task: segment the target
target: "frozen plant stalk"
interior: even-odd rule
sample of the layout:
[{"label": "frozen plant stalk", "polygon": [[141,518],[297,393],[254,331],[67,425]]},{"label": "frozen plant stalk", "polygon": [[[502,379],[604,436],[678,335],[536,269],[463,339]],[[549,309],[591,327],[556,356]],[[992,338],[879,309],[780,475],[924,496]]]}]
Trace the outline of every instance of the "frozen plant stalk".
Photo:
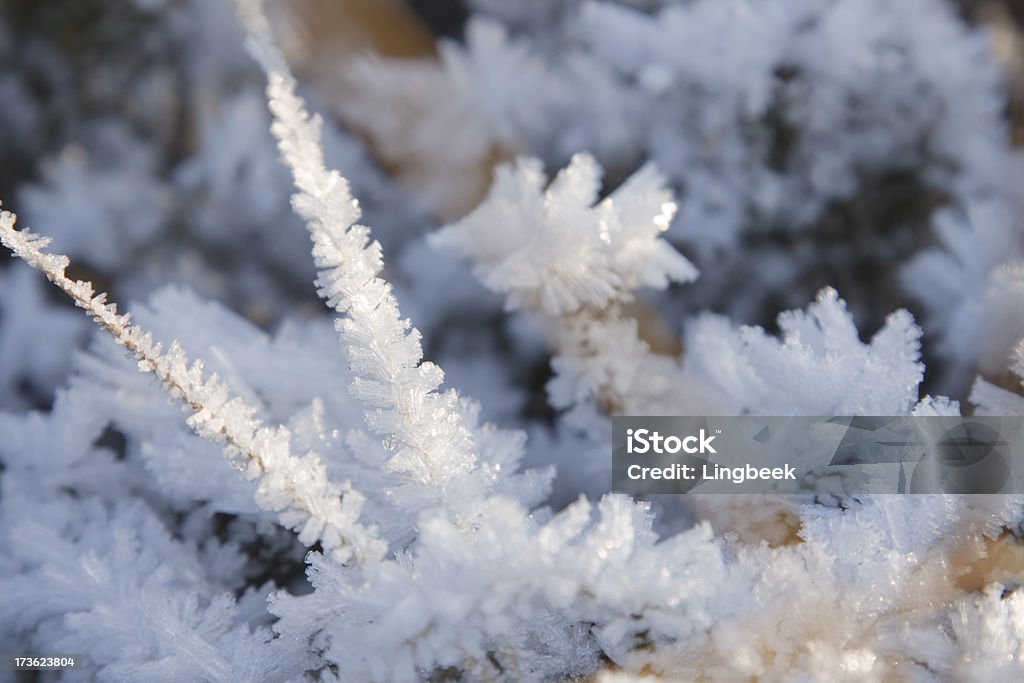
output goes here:
[{"label": "frozen plant stalk", "polygon": [[382,437],[391,456],[387,467],[420,483],[436,486],[445,499],[445,484],[473,470],[477,460],[473,439],[458,410],[458,395],[453,391],[437,392],[445,375],[439,367],[423,360],[419,332],[401,315],[390,285],[378,276],[383,266],[380,243],[370,240],[370,229],[356,224],[361,212],[345,178],[338,171],[326,169],[321,144],[321,118],[308,114],[304,102],[295,92],[296,84],[280,51],[274,45],[259,1],[240,0],[239,13],[248,30],[250,50],[268,75],[267,97],[274,121],[271,129],[297,189],[292,201],[294,210],[304,219],[314,244],[313,257],[319,271],[318,292],[342,317],[335,321],[355,378],[351,386],[352,393],[370,409],[364,415],[370,430]]},{"label": "frozen plant stalk", "polygon": [[154,373],[170,394],[193,412],[187,423],[203,438],[224,444],[224,453],[249,480],[258,479],[257,502],[263,508],[277,512],[282,525],[299,532],[299,540],[308,546],[318,542],[340,562],[370,562],[383,558],[386,547],[373,530],[358,523],[364,500],[358,492],[331,482],[321,459],[315,452],[301,457],[291,453],[289,430],[281,426],[267,426],[255,415],[256,410],[231,392],[215,373],[205,378],[201,359],[192,363],[176,341],[165,354],[160,343],[154,343],[151,334],[131,323],[129,314],[118,314],[116,304],[108,303],[106,293],[96,294],[89,282],[71,280],[64,274],[71,261],[67,256],[44,252],[50,240],[25,230],[15,230],[16,215],[3,210],[0,214],[0,242],[28,264],[42,272],[138,360],[140,371]]}]

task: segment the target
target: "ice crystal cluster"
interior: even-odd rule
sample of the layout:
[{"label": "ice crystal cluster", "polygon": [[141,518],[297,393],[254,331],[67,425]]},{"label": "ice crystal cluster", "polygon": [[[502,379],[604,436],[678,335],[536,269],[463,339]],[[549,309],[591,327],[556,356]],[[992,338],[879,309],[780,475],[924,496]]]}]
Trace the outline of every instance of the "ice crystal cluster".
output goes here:
[{"label": "ice crystal cluster", "polygon": [[[1003,80],[984,29],[969,25],[943,0],[472,1],[463,36],[420,58],[356,55],[303,81],[293,23],[318,4],[258,2],[60,2],[0,4],[0,149],[10,162],[0,173],[1,212],[0,242],[18,258],[0,270],[0,651],[84,654],[76,669],[41,674],[40,680],[165,681],[543,681],[548,680],[1011,681],[1024,679],[1024,497],[933,495],[826,498],[654,496],[647,502],[610,492],[610,415],[1024,415],[1024,266],[1019,155],[1011,148]],[[132,302],[123,313],[100,289]]]}]

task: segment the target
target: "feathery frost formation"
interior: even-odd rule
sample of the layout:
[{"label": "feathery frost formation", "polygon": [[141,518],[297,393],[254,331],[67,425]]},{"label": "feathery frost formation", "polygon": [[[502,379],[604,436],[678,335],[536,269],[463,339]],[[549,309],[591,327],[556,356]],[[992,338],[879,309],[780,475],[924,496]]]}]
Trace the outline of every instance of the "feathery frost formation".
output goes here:
[{"label": "feathery frost formation", "polygon": [[290,452],[290,433],[283,427],[268,427],[257,418],[254,409],[229,391],[216,374],[205,377],[203,361],[191,363],[181,346],[175,343],[164,353],[161,345],[154,342],[151,334],[131,323],[129,314],[119,315],[115,304],[107,303],[106,293],[95,294],[90,283],[70,280],[64,273],[71,261],[65,256],[44,252],[50,241],[25,230],[15,230],[15,214],[4,211],[0,213],[0,241],[16,255],[43,273],[135,357],[141,371],[154,373],[172,396],[193,412],[187,422],[202,437],[225,444],[225,454],[247,478],[258,479],[257,500],[261,507],[278,512],[282,524],[299,532],[299,540],[308,546],[318,542],[343,562],[354,556],[361,561],[378,557],[383,549],[373,532],[358,523],[363,500],[358,493],[331,483],[319,457],[314,452],[300,458]]},{"label": "feathery frost formation", "polygon": [[[444,40],[437,60],[351,62],[342,69],[361,96],[336,105],[350,124],[376,136],[375,153],[398,166],[407,189],[391,184],[344,135],[310,112],[257,0],[238,0],[250,52],[264,71],[269,122],[237,28],[218,2],[136,3],[147,17],[164,17],[170,37],[186,38],[195,152],[162,154],[128,130],[161,129],[155,112],[166,111],[166,83],[124,74],[137,119],[123,112],[96,122],[83,146],[66,146],[18,193],[32,223],[53,231],[78,264],[117,276],[111,291],[147,294],[132,319],[69,273],[69,257],[48,253],[46,239],[14,227],[14,214],[0,213],[0,238],[18,257],[40,270],[110,335],[98,335],[68,361],[80,330],[16,265],[0,270],[0,406],[22,409],[35,393],[61,385],[47,411],[0,412],[0,639],[16,652],[84,652],[83,681],[1008,680],[1024,679],[1021,496],[655,497],[650,503],[608,493],[610,415],[630,414],[1024,415],[1020,232],[996,73],[978,35],[935,0],[473,2],[464,44]],[[288,231],[286,181],[273,163],[272,136],[296,190],[290,205],[310,234],[318,294],[340,315],[327,319],[289,318],[267,333],[257,325],[299,310],[304,299],[277,280],[306,277],[297,233]],[[0,68],[0,93],[30,134],[29,85]],[[922,345],[934,344],[951,396],[922,396]],[[244,310],[244,316],[173,285],[148,294],[143,283],[182,274]],[[422,240],[410,237],[431,221],[412,206],[411,193],[452,223]],[[918,214],[896,214],[875,194],[881,186],[912,198]],[[499,430],[485,419],[496,404],[520,431]],[[134,264],[149,250],[167,254],[167,271]],[[224,276],[192,260],[207,247]],[[843,273],[885,274],[871,287]],[[488,398],[481,405],[460,395],[466,386]],[[159,20],[143,32],[161,46]],[[193,413],[183,421],[167,392]]]},{"label": "feathery frost formation", "polygon": [[423,483],[440,486],[470,469],[476,461],[472,437],[457,408],[458,398],[456,392],[437,393],[445,375],[435,364],[423,361],[419,331],[402,319],[390,285],[378,276],[383,264],[379,242],[370,242],[369,229],[355,224],[361,214],[346,180],[337,170],[327,171],[323,161],[319,117],[311,117],[295,91],[295,82],[278,50],[270,43],[269,30],[255,2],[241,2],[240,10],[250,29],[252,50],[268,75],[267,97],[275,120],[271,128],[298,191],[292,198],[293,209],[305,220],[314,245],[313,256],[320,273],[317,281],[318,293],[343,316],[335,323],[348,354],[354,375],[351,391],[371,409],[365,415],[370,428],[385,439],[386,446],[393,455],[387,466]]},{"label": "feathery frost formation", "polygon": [[[488,197],[466,217],[430,236],[437,248],[453,248],[473,262],[475,274],[486,288],[506,296],[506,308],[543,314],[559,353],[551,362],[558,378],[548,386],[551,404],[560,410],[597,401],[606,411],[638,414],[695,410],[698,404],[684,395],[694,388],[680,378],[676,361],[651,354],[633,319],[621,311],[642,288],[665,289],[671,282],[686,283],[697,278],[697,269],[662,237],[677,209],[661,175],[650,165],[639,170],[607,197],[597,202],[602,171],[592,156],[580,153],[547,187],[540,160],[521,158],[514,164],[498,166]],[[588,420],[578,415],[576,422]]]},{"label": "feathery frost formation", "polygon": [[640,170],[608,197],[597,203],[602,171],[592,156],[578,154],[547,188],[542,165],[538,159],[521,159],[514,167],[504,166],[497,169],[489,200],[482,203],[467,218],[436,233],[436,244],[455,247],[472,259],[479,277],[489,289],[506,295],[510,309],[533,308],[553,316],[569,315],[583,308],[600,310],[613,301],[626,300],[633,290],[643,287],[663,289],[669,282],[687,282],[697,278],[696,268],[660,237],[670,224],[677,208],[660,175],[651,166]]},{"label": "feathery frost formation", "polygon": [[[696,320],[688,336],[686,363],[693,372],[716,384],[727,398],[728,413],[774,415],[907,415],[918,401],[918,387],[923,378],[924,366],[920,361],[920,329],[906,310],[893,312],[868,344],[861,342],[855,324],[844,302],[832,288],[822,290],[806,311],[787,311],[777,317],[782,340],[769,336],[760,328],[747,327],[731,330],[727,320],[709,315]],[[789,390],[793,382],[802,388],[798,393]]]}]

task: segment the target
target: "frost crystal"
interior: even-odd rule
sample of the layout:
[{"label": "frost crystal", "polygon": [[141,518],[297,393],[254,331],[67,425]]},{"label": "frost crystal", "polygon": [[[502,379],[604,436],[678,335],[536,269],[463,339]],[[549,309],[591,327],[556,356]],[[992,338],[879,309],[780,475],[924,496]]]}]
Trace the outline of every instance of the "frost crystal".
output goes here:
[{"label": "frost crystal", "polygon": [[662,177],[651,166],[640,170],[608,197],[599,201],[601,169],[590,155],[580,154],[544,189],[546,181],[540,161],[521,159],[514,165],[498,168],[489,197],[467,217],[437,233],[436,244],[454,247],[473,260],[478,277],[490,290],[507,295],[509,308],[539,309],[552,316],[571,314],[582,308],[602,309],[612,300],[623,300],[640,287],[664,288],[670,282],[686,282],[697,278],[697,269],[662,238],[677,209]]},{"label": "frost crystal", "polygon": [[[781,340],[767,336],[762,329],[748,327],[732,330],[721,318],[705,317],[694,326],[688,338],[687,364],[694,373],[720,388],[730,400],[730,412],[777,415],[905,415],[918,400],[917,388],[925,370],[919,360],[921,332],[907,311],[898,311],[890,315],[884,327],[866,344],[860,341],[855,325],[843,302],[834,290],[825,289],[807,311],[791,311],[780,314],[778,323],[783,335]],[[799,392],[790,391],[793,381],[801,387]]]}]

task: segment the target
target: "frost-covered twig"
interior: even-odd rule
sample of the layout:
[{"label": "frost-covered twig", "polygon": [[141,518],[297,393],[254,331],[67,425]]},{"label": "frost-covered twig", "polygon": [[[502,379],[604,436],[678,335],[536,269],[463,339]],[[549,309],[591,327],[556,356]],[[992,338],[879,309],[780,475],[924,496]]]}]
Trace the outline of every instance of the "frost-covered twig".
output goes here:
[{"label": "frost-covered twig", "polygon": [[16,215],[0,211],[0,242],[28,264],[42,272],[138,360],[140,370],[153,373],[171,394],[194,414],[188,418],[189,425],[202,437],[225,445],[225,454],[248,479],[258,479],[257,502],[266,509],[276,511],[282,524],[299,532],[299,540],[309,546],[318,541],[340,561],[372,561],[382,557],[387,548],[374,531],[359,523],[364,497],[347,487],[332,483],[319,456],[313,452],[301,458],[291,453],[290,436],[287,428],[267,426],[255,416],[256,410],[238,397],[232,397],[228,388],[215,374],[205,378],[203,361],[190,362],[182,347],[176,341],[165,354],[160,343],[155,343],[151,334],[130,322],[130,314],[118,314],[116,304],[108,303],[106,293],[96,294],[90,282],[72,280],[64,273],[71,262],[67,256],[44,252],[49,239],[15,227]]},{"label": "frost-covered twig", "polygon": [[319,294],[343,316],[335,324],[346,347],[354,377],[352,393],[371,409],[364,415],[371,430],[383,438],[391,457],[387,466],[419,482],[443,487],[446,483],[473,469],[477,459],[473,439],[458,409],[458,397],[454,391],[437,393],[445,375],[439,367],[423,360],[419,332],[401,315],[390,285],[378,276],[383,266],[379,242],[370,242],[370,228],[355,224],[361,215],[357,200],[352,197],[347,180],[337,171],[326,169],[321,144],[321,119],[308,113],[303,99],[296,94],[296,84],[279,50],[274,45],[258,0],[239,0],[239,12],[250,34],[249,48],[267,73],[269,106],[274,118],[272,129],[284,161],[291,171],[298,191],[293,197],[293,208],[305,221],[314,245],[313,256],[320,273],[317,282]]},{"label": "frost-covered twig", "polygon": [[682,410],[680,404],[688,403],[688,387],[673,380],[679,369],[677,360],[656,355],[639,335],[636,322],[623,312],[622,305],[633,300],[635,290],[644,287],[663,290],[670,282],[689,282],[697,277],[697,269],[662,237],[676,210],[671,191],[665,188],[664,178],[651,166],[643,167],[607,198],[597,202],[602,169],[591,155],[578,153],[547,187],[541,163],[535,159],[520,159],[516,164],[498,167],[489,197],[466,218],[445,228],[433,237],[436,244],[456,249],[472,261],[475,274],[486,287],[507,297],[507,307],[541,314],[550,325],[558,355],[554,363],[560,377],[557,407],[566,408],[574,404],[576,390],[565,385],[580,383],[583,393],[592,395],[607,413],[647,414],[658,410]]}]

